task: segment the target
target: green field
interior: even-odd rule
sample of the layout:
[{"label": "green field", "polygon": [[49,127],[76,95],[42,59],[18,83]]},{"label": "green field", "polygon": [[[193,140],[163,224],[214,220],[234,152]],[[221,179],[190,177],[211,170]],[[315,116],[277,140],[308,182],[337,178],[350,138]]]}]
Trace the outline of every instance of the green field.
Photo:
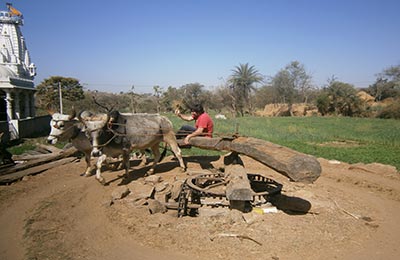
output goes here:
[{"label": "green field", "polygon": [[[370,163],[375,162],[392,165],[400,171],[400,120],[338,117],[274,117],[270,118],[264,117],[239,117],[239,118],[224,120],[214,120],[215,125],[214,129],[215,137],[232,134],[238,127],[240,135],[258,138],[282,145],[304,153],[331,160],[337,160],[350,163]],[[184,150],[184,154],[213,154],[216,152],[197,149],[190,150]],[[173,123],[176,130],[183,124],[188,123],[172,115],[167,117],[169,117]]]},{"label": "green field", "polygon": [[[232,135],[238,129],[240,135],[258,138],[291,148],[300,152],[331,160],[337,160],[350,163],[370,163],[375,162],[392,165],[400,171],[400,120],[360,118],[335,117],[241,117],[233,119],[221,120],[214,119],[215,126],[214,131],[214,136],[217,137],[227,135]],[[45,137],[31,140],[25,140],[23,144],[11,147],[8,150],[14,154],[19,154],[35,147],[34,143],[45,143]],[[207,155],[224,154],[220,152],[194,148],[190,149],[183,149],[183,155]],[[182,124],[192,124],[192,122],[186,122],[169,113],[168,115],[176,131]],[[61,148],[65,143],[61,143],[56,145]]]}]

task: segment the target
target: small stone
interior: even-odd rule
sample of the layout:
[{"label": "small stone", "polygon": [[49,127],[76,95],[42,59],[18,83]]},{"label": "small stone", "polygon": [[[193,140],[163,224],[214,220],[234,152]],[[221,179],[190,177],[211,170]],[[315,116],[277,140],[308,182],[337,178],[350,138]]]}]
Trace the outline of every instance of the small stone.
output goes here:
[{"label": "small stone", "polygon": [[166,206],[162,204],[162,203],[157,200],[149,199],[148,202],[148,208],[151,214],[162,213],[168,212]]},{"label": "small stone", "polygon": [[118,200],[123,198],[127,196],[130,192],[129,188],[126,186],[121,186],[117,188],[112,192],[111,197],[112,195],[112,200]]},{"label": "small stone", "polygon": [[156,192],[160,192],[164,190],[168,187],[168,183],[159,183],[155,185],[155,190]]},{"label": "small stone", "polygon": [[144,179],[145,183],[149,183],[153,184],[153,185],[162,181],[160,176],[158,175],[151,175],[149,176]]}]

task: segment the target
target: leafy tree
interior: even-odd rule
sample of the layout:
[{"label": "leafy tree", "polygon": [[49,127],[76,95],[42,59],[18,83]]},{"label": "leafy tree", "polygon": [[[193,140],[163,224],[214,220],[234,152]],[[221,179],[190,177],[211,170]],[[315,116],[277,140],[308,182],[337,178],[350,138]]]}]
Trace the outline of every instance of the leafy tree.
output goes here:
[{"label": "leafy tree", "polygon": [[400,119],[400,100],[396,101],[398,102],[394,102],[386,107],[383,108],[382,111],[379,112],[377,116],[378,118],[382,118],[389,119],[389,118],[396,119]]},{"label": "leafy tree", "polygon": [[131,112],[131,93],[121,93],[117,94],[106,92],[92,91],[88,91],[87,94],[89,101],[87,104],[90,108],[89,110],[104,112],[108,112],[112,110],[117,110],[123,112]]},{"label": "leafy tree", "polygon": [[187,84],[181,87],[181,89],[183,92],[183,105],[189,108],[193,106],[193,104],[194,104],[198,103],[203,104],[204,107],[207,103],[208,99],[208,92],[204,90],[204,86],[198,83],[190,83],[192,84]]},{"label": "leafy tree", "polygon": [[[290,115],[293,115],[292,108],[293,103],[297,101],[303,102],[307,103],[309,95],[312,89],[311,81],[312,77],[306,73],[304,65],[303,65],[297,61],[294,61],[289,64],[283,69],[278,72],[275,76],[271,78],[270,84],[275,88],[282,102],[288,104],[289,110]],[[301,99],[297,98],[301,96]]]},{"label": "leafy tree", "polygon": [[349,116],[356,116],[361,114],[362,110],[362,103],[361,99],[357,95],[357,91],[354,86],[350,84],[337,81],[331,81],[329,86],[324,89],[317,99],[317,106],[321,114],[331,114]]},{"label": "leafy tree", "polygon": [[378,74],[378,77],[373,85],[369,86],[366,92],[375,97],[375,101],[380,101],[390,97],[397,98],[395,97],[400,97],[400,65],[392,66],[386,69],[381,73]]},{"label": "leafy tree", "polygon": [[286,69],[282,69],[284,70],[281,70],[273,77],[271,81],[271,85],[275,88],[280,98],[280,102],[282,103],[286,103],[293,104],[295,101],[295,97],[297,96],[297,92],[295,88],[289,73]]},{"label": "leafy tree", "polygon": [[232,115],[235,115],[236,111],[234,104],[234,98],[229,88],[225,86],[222,86],[215,89],[210,96],[209,100],[210,106],[210,108],[214,109],[220,113],[225,109],[230,110],[228,111],[232,113]]},{"label": "leafy tree", "polygon": [[158,113],[159,106],[158,108],[157,103],[157,99],[154,95],[150,94],[143,94],[139,96],[138,101],[138,105],[137,112],[140,113]]},{"label": "leafy tree", "polygon": [[219,113],[221,113],[224,108],[224,105],[223,100],[224,102],[224,98],[219,92],[221,88],[216,88],[218,89],[214,89],[211,93],[210,91],[210,97],[209,95],[208,100],[209,108],[214,110],[218,112]]},{"label": "leafy tree", "polygon": [[263,77],[254,66],[250,66],[247,62],[246,64],[241,64],[234,69],[232,74],[228,80],[232,92],[232,96],[234,101],[234,108],[242,117],[246,108],[252,113],[252,105],[250,102],[250,96],[252,91],[255,90],[255,84],[263,81]]},{"label": "leafy tree", "polygon": [[162,95],[160,103],[162,107],[164,107],[165,110],[170,112],[175,110],[178,106],[182,106],[183,100],[183,90],[178,89],[172,86],[169,86],[166,91],[162,93]]},{"label": "leafy tree", "polygon": [[[66,100],[71,101],[76,101],[84,99],[84,94],[83,87],[80,83],[78,79],[58,76],[54,76],[43,80],[40,84],[36,86],[36,97],[38,108],[44,110],[50,107],[57,110],[61,111],[60,104],[60,100],[59,89],[61,88],[62,101]],[[67,108],[70,109],[69,105]]]},{"label": "leafy tree", "polygon": [[130,91],[129,90],[130,104],[130,112],[133,113],[137,113],[139,105],[138,100],[140,96],[139,94],[135,93],[135,88],[133,84]]},{"label": "leafy tree", "polygon": [[318,110],[321,114],[323,116],[329,113],[330,107],[330,99],[328,94],[327,91],[323,91],[323,93],[322,93],[317,97],[316,101],[316,105],[318,109]]},{"label": "leafy tree", "polygon": [[379,76],[384,79],[387,79],[388,81],[392,81],[398,86],[400,86],[400,64],[398,65],[389,67],[389,68],[384,69],[384,70]]},{"label": "leafy tree", "polygon": [[264,109],[264,107],[268,104],[275,103],[279,103],[279,95],[276,90],[273,86],[268,84],[263,86],[259,88],[255,91],[255,106],[258,108]]},{"label": "leafy tree", "polygon": [[[131,89],[128,93],[121,93],[117,94],[105,92],[100,92],[94,91],[89,94],[92,100],[90,103],[93,108],[89,110],[104,112],[108,112],[111,110],[117,110],[121,112],[136,113],[157,113],[157,97],[149,93],[147,94],[139,94],[132,92],[135,89]],[[96,102],[92,102],[95,98]]]},{"label": "leafy tree", "polygon": [[287,68],[291,75],[293,80],[294,86],[299,92],[299,93],[302,98],[302,102],[307,103],[308,103],[308,99],[311,91],[313,87],[311,83],[312,78],[311,75],[307,74],[307,73],[303,64],[301,64],[297,61],[293,61]]},{"label": "leafy tree", "polygon": [[160,113],[161,111],[161,98],[162,92],[163,92],[161,87],[157,85],[155,86],[153,86],[155,100],[157,108],[157,113]]}]

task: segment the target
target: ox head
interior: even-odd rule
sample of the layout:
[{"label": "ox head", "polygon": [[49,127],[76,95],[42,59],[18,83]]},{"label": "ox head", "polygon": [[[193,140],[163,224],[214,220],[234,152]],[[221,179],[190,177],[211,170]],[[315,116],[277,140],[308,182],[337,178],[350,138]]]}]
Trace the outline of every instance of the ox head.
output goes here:
[{"label": "ox head", "polygon": [[102,155],[102,151],[101,150],[104,143],[102,137],[104,137],[104,131],[107,130],[107,125],[110,118],[108,114],[94,114],[96,115],[80,113],[77,118],[84,124],[87,137],[91,140],[92,148],[91,156],[98,157]]},{"label": "ox head", "polygon": [[61,140],[66,138],[65,135],[69,135],[72,130],[71,126],[72,126],[74,122],[72,121],[75,117],[75,112],[74,110],[72,114],[68,115],[57,113],[55,113],[51,111],[49,111],[51,116],[52,116],[50,123],[51,130],[49,135],[47,139],[47,142],[51,144],[55,144],[57,141],[61,139]]}]

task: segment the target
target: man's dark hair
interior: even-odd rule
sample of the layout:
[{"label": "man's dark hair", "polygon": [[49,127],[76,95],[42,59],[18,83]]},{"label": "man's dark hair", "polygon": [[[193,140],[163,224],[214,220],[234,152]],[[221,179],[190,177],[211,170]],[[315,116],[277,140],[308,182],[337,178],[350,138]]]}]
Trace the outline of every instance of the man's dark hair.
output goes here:
[{"label": "man's dark hair", "polygon": [[204,113],[204,109],[202,105],[200,104],[194,104],[191,108],[191,112],[195,112],[200,114]]}]

